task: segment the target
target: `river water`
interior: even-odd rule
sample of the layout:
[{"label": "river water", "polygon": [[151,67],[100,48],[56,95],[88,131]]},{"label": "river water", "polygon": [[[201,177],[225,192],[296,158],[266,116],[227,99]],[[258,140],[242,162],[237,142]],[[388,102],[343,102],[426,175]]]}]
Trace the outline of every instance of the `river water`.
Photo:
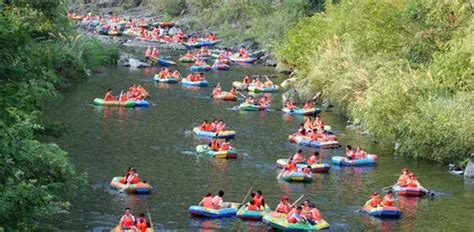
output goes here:
[{"label": "river water", "polygon": [[[367,138],[345,127],[345,119],[333,113],[322,113],[325,123],[331,125],[341,144],[361,145],[366,151],[379,155],[379,162],[376,167],[354,168],[340,168],[333,166],[328,174],[316,174],[312,184],[286,183],[276,179],[278,172],[275,167],[275,160],[285,158],[296,151],[297,146],[289,143],[287,137],[297,129],[303,117],[288,117],[281,112],[281,93],[272,94],[274,111],[242,113],[231,109],[239,103],[215,101],[208,99],[212,88],[188,89],[180,85],[157,84],[151,81],[151,76],[157,69],[133,70],[115,67],[106,69],[102,74],[89,78],[68,91],[61,99],[50,104],[44,115],[45,120],[67,124],[67,133],[57,138],[47,138],[68,152],[79,173],[87,173],[88,185],[81,189],[79,196],[72,200],[71,213],[46,223],[62,230],[107,231],[117,223],[124,208],[130,206],[135,213],[150,212],[155,229],[187,231],[207,230],[244,231],[266,231],[268,227],[260,222],[245,222],[236,218],[217,220],[201,220],[190,218],[187,211],[190,205],[197,204],[205,192],[217,193],[221,189],[225,191],[225,201],[241,202],[250,187],[262,190],[270,206],[275,207],[281,194],[288,194],[293,201],[303,194],[318,207],[324,217],[330,224],[330,231],[363,231],[367,230],[398,231],[474,231],[474,185],[466,182],[461,178],[448,174],[444,165],[394,156],[388,148],[369,142]],[[404,215],[400,221],[381,221],[356,212],[368,198],[371,192],[378,191],[395,182],[400,171],[404,166],[414,171],[423,185],[437,194],[434,198],[412,199],[400,198],[400,205]],[[217,160],[195,154],[195,146],[204,143],[193,136],[191,130],[205,119],[211,120],[216,117],[223,119],[229,128],[237,131],[237,138],[231,143],[240,152],[237,160]],[[141,84],[150,92],[154,106],[143,109],[104,108],[92,105],[92,100],[103,95],[108,88],[112,88],[116,93],[132,84]],[[110,188],[111,177],[123,175],[129,165],[135,166],[142,180],[146,180],[154,186],[152,195],[142,196],[120,194]],[[272,68],[260,66],[232,66],[230,71],[205,73],[211,86],[220,82],[225,89],[230,88],[233,81],[242,79],[244,74],[275,74]],[[326,161],[330,162],[331,156],[344,154],[342,148],[334,150],[320,150]],[[186,65],[179,64],[177,68],[184,74],[188,73]],[[279,84],[284,78],[279,77],[273,80]]]}]

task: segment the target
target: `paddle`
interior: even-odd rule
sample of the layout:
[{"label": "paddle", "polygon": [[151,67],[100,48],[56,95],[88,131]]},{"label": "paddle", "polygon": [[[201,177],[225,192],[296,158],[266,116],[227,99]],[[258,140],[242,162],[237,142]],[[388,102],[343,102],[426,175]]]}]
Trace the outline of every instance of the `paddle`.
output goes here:
[{"label": "paddle", "polygon": [[244,198],[241,204],[239,205],[242,206],[244,204],[247,198],[251,192],[253,188],[253,186],[252,186],[247,193]]},{"label": "paddle", "polygon": [[[280,179],[285,170],[285,167],[283,167],[282,170],[277,177],[277,179]],[[292,156],[291,153],[287,160],[287,163],[288,161],[291,157]]]},{"label": "paddle", "polygon": [[301,195],[299,198],[290,205],[290,208],[293,208],[300,200],[304,198],[304,195]]},{"label": "paddle", "polygon": [[[216,86],[215,88],[219,88],[220,86],[220,81]],[[212,94],[211,95],[211,99],[214,95],[214,90]]]},{"label": "paddle", "polygon": [[147,213],[150,224],[150,228],[153,228],[153,225],[151,217],[148,209],[147,208]]},{"label": "paddle", "polygon": [[392,188],[393,188],[394,185],[390,185],[390,186],[385,187],[381,190],[386,191],[387,191]]},{"label": "paddle", "polygon": [[245,95],[238,91],[236,92],[245,99],[247,98]]}]

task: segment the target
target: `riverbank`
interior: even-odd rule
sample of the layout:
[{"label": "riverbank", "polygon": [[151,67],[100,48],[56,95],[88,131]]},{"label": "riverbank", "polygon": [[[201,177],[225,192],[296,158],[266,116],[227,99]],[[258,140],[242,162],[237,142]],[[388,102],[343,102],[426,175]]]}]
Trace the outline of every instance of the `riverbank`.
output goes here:
[{"label": "riverbank", "polygon": [[85,182],[70,162],[68,154],[54,143],[45,143],[38,139],[39,135],[51,134],[50,125],[45,125],[41,119],[44,105],[60,97],[59,92],[66,88],[84,80],[102,65],[115,63],[117,49],[107,48],[97,41],[79,35],[70,25],[64,14],[65,10],[57,1],[35,1],[31,3],[17,1],[2,3],[0,10],[0,37],[1,45],[0,74],[2,78],[0,82],[0,153],[0,171],[1,175],[0,188],[0,210],[1,230],[10,231],[14,230],[35,231],[45,217],[67,212],[70,206],[69,202],[77,188]]}]

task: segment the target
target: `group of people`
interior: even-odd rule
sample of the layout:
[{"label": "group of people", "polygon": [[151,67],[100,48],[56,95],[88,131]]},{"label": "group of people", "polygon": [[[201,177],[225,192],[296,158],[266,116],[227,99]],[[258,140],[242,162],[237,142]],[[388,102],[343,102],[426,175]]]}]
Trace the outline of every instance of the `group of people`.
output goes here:
[{"label": "group of people", "polygon": [[324,127],[324,123],[322,119],[321,115],[317,114],[314,120],[310,118],[306,118],[305,122],[300,124],[298,131],[293,135],[298,136],[300,136],[305,137],[312,141],[320,141],[324,142],[329,141],[334,141],[338,138],[334,135],[325,131]]},{"label": "group of people", "polygon": [[245,87],[254,86],[257,88],[269,87],[273,87],[274,85],[272,81],[267,77],[266,78],[265,76],[266,80],[262,82],[258,77],[256,77],[251,80],[250,76],[249,75],[245,75],[242,81],[242,82]]},{"label": "group of people", "polygon": [[199,127],[200,130],[210,132],[220,132],[225,130],[226,123],[225,125],[222,119],[214,119],[210,124],[208,120],[204,120],[203,122]]},{"label": "group of people", "polygon": [[300,206],[294,207],[297,202],[295,202],[292,206],[289,202],[288,196],[284,195],[280,198],[279,204],[277,205],[276,212],[287,215],[287,219],[289,223],[305,223],[307,222],[312,224],[317,223],[322,219],[321,215],[319,211],[314,204],[310,203],[310,201],[306,200]]},{"label": "group of people", "polygon": [[399,177],[397,182],[396,185],[402,187],[414,187],[423,188],[421,184],[418,181],[415,174],[411,172],[406,168],[404,168],[401,173],[400,177]]},{"label": "group of people", "polygon": [[212,195],[210,192],[206,193],[203,198],[199,203],[198,205],[203,207],[206,208],[214,209],[218,210],[224,208],[228,208],[228,205],[224,204],[224,198],[223,200],[224,195],[224,191],[220,190],[217,195],[213,196]]},{"label": "group of people", "polygon": [[367,207],[371,208],[384,207],[390,207],[394,206],[394,204],[395,200],[393,196],[393,192],[391,190],[386,193],[383,199],[384,200],[381,200],[378,192],[373,192],[371,195],[370,199],[366,202],[364,206]]},{"label": "group of people", "polygon": [[249,95],[246,99],[245,101],[247,104],[256,105],[261,108],[266,108],[268,107],[270,103],[270,99],[265,95],[261,97],[258,101],[253,96]]},{"label": "group of people", "polygon": [[[294,102],[290,100],[287,100],[285,103],[285,108],[292,110],[298,108],[296,104],[294,104]],[[314,104],[310,101],[306,101],[304,104],[303,109],[312,109],[314,108]],[[319,126],[315,128],[320,128],[321,125],[317,125],[315,126]],[[321,123],[323,127],[324,125],[321,119]]]},{"label": "group of people", "polygon": [[[211,97],[218,96],[223,92],[219,82],[219,84],[213,88],[212,92]],[[230,94],[237,96],[238,92],[236,88],[232,87],[229,91]]]},{"label": "group of people", "polygon": [[[303,153],[304,152],[300,149],[292,156],[294,157],[289,158],[287,163],[283,170],[285,170],[289,172],[302,172],[306,174],[310,174],[312,171],[312,169],[311,165],[319,163],[321,160],[320,155],[318,151],[313,152],[310,157],[306,160],[305,159]],[[297,164],[304,164],[308,165],[300,169],[298,169]]]},{"label": "group of people", "polygon": [[247,50],[244,46],[241,46],[238,52],[239,57],[242,58],[250,58],[251,56]]},{"label": "group of people", "polygon": [[195,35],[189,37],[187,41],[187,43],[193,44],[194,43],[201,41],[214,41],[218,40],[217,36],[215,34],[211,33],[208,34],[203,37],[199,37],[201,36],[197,33],[193,34]]},{"label": "group of people", "polygon": [[149,45],[145,50],[145,57],[147,60],[151,59],[153,60],[157,60],[160,53],[158,49],[155,47],[151,48]]},{"label": "group of people", "polygon": [[137,101],[146,99],[149,95],[147,91],[141,85],[135,86],[137,85],[131,85],[128,90],[127,92],[123,93],[123,90],[118,97],[114,96],[113,93],[112,89],[108,89],[104,96],[104,101],[115,101],[113,100],[124,102],[129,100],[132,101]]},{"label": "group of people", "polygon": [[217,139],[212,139],[210,143],[207,145],[209,146],[211,150],[216,151],[228,151],[232,149],[234,149],[233,148],[230,143],[230,141],[231,140],[227,139],[223,142],[221,142]]},{"label": "group of people", "polygon": [[359,146],[357,146],[356,150],[353,149],[351,145],[347,145],[346,148],[345,154],[345,158],[351,160],[361,159],[365,159],[367,156],[367,152],[366,152]]},{"label": "group of people", "polygon": [[181,75],[178,70],[172,71],[172,72],[166,67],[162,67],[160,70],[159,74],[158,72],[159,79],[163,79],[176,78],[174,79],[179,80],[181,79]]},{"label": "group of people", "polygon": [[144,213],[140,213],[137,219],[131,212],[131,208],[125,208],[124,212],[119,222],[121,232],[122,231],[126,231],[130,230],[131,231],[144,232],[148,231],[146,230],[152,226],[150,222],[148,222],[146,218]]},{"label": "group of people", "polygon": [[266,205],[263,195],[263,192],[260,190],[258,190],[254,193],[253,191],[250,195],[251,199],[245,206],[247,211],[260,211],[265,209],[265,205]]},{"label": "group of people", "polygon": [[195,73],[189,73],[187,77],[185,78],[188,80],[192,82],[196,82],[205,80],[204,74],[202,72],[198,73],[194,72]]}]

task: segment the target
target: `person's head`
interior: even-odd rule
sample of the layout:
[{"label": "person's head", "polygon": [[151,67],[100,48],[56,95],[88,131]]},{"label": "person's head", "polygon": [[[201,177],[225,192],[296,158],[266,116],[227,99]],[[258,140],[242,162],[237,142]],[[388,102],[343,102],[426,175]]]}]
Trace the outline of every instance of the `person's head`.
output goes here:
[{"label": "person's head", "polygon": [[296,152],[300,154],[303,152],[302,149],[300,149]]},{"label": "person's head", "polygon": [[221,119],[217,121],[220,123],[223,123],[223,120]]},{"label": "person's head", "polygon": [[310,208],[315,208],[315,204],[311,203],[309,205]]},{"label": "person's head", "polygon": [[252,97],[251,95],[247,98],[252,99],[253,99],[253,95]]},{"label": "person's head", "polygon": [[145,218],[145,214],[144,213],[140,213],[139,216],[139,218]]},{"label": "person's head", "polygon": [[218,193],[219,198],[220,197],[223,197],[224,195],[224,191],[220,190]]},{"label": "person's head", "polygon": [[263,194],[261,190],[257,190],[257,194],[258,196],[262,196]]},{"label": "person's head", "polygon": [[288,202],[289,201],[289,197],[286,195],[282,195],[284,196],[281,196],[280,200],[283,202]]},{"label": "person's head", "polygon": [[133,166],[129,166],[127,170],[127,171],[131,171],[129,170],[133,169]]},{"label": "person's head", "polygon": [[130,170],[131,173],[136,173],[136,169],[132,167]]},{"label": "person's head", "polygon": [[311,170],[311,166],[309,164],[306,168],[310,170]]},{"label": "person's head", "polygon": [[406,168],[405,168],[402,170],[402,174],[407,175],[409,172],[410,171]]},{"label": "person's head", "polygon": [[293,159],[291,156],[288,160],[288,163],[290,163],[294,160]]},{"label": "person's head", "polygon": [[108,92],[112,92],[112,89],[110,88],[106,91]]},{"label": "person's head", "polygon": [[414,173],[410,173],[409,176],[410,179],[415,179],[416,177]]},{"label": "person's head", "polygon": [[316,151],[312,154],[317,157],[321,154],[317,151]]},{"label": "person's head", "polygon": [[374,197],[378,197],[379,195],[379,193],[377,192],[373,192],[371,196]]},{"label": "person's head", "polygon": [[352,149],[351,145],[347,145],[346,148],[346,150],[352,150]]},{"label": "person's head", "polygon": [[129,215],[131,213],[131,209],[129,208],[125,208],[124,213],[125,215]]},{"label": "person's head", "polygon": [[255,197],[256,194],[253,192],[250,194],[251,198]]},{"label": "person's head", "polygon": [[304,123],[300,123],[300,127],[304,127]]},{"label": "person's head", "polygon": [[357,146],[356,150],[359,151],[361,151],[362,150],[360,146]]},{"label": "person's head", "polygon": [[305,200],[304,202],[303,200],[303,205],[305,206],[309,206],[310,203],[309,200]]},{"label": "person's head", "polygon": [[387,195],[391,196],[393,194],[392,190],[389,190],[387,193]]},{"label": "person's head", "polygon": [[301,205],[300,207],[299,205],[296,209],[296,212],[301,213],[302,209]]},{"label": "person's head", "polygon": [[204,123],[208,123],[208,120],[204,120]]}]

